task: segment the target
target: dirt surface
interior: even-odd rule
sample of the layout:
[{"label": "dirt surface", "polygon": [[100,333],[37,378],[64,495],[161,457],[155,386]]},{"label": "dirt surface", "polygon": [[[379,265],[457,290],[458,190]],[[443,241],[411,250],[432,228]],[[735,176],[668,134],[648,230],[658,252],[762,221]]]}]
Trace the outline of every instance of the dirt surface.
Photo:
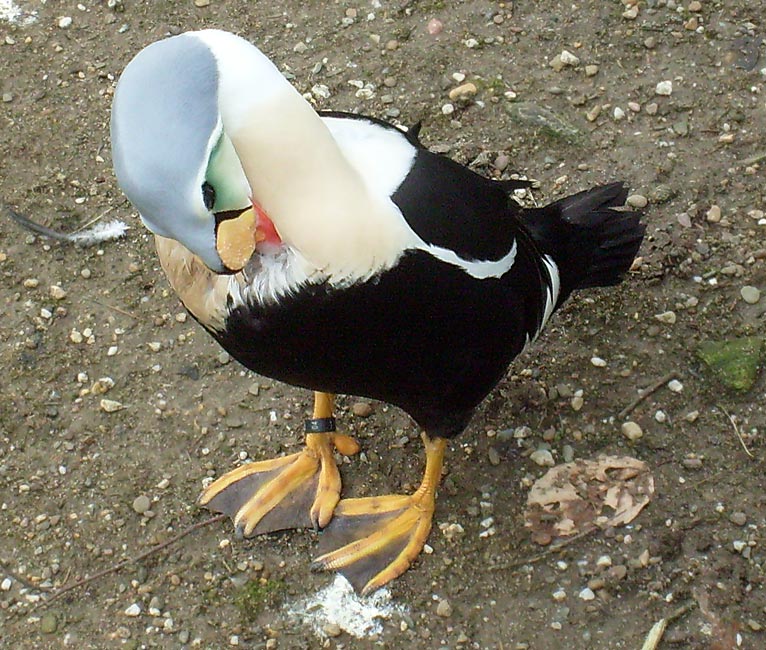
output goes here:
[{"label": "dirt surface", "polygon": [[[31,236],[5,218],[0,223],[0,363],[4,369],[0,423],[0,645],[9,648],[250,648],[373,647],[546,649],[563,648],[639,648],[654,623],[687,603],[690,609],[669,624],[660,648],[766,648],[764,380],[742,394],[726,390],[696,359],[700,341],[763,334],[764,300],[742,287],[766,288],[763,155],[766,148],[766,56],[759,2],[640,0],[636,13],[619,1],[312,2],[286,1],[82,2],[21,0],[20,9],[37,12],[33,22],[0,20],[0,89],[3,94],[0,146],[0,199],[55,229],[74,231],[97,217],[122,219],[131,226],[126,239],[80,249]],[[408,124],[422,120],[425,143],[493,177],[519,171],[541,181],[533,196],[540,202],[618,178],[649,199],[643,263],[621,288],[576,295],[482,406],[466,434],[453,445],[429,543],[433,550],[390,587],[393,601],[406,609],[383,622],[380,633],[359,639],[328,623],[324,641],[306,624],[285,618],[284,607],[329,585],[333,576],[309,572],[317,538],[307,530],[237,541],[229,521],[211,524],[143,559],[40,606],[57,590],[144,552],[209,516],[194,505],[203,481],[249,458],[258,459],[297,450],[311,395],[245,372],[227,359],[182,310],[158,267],[151,239],[114,183],[107,124],[114,84],[125,64],[141,47],[168,34],[208,26],[230,29],[254,41],[322,108],[358,111]],[[656,491],[652,502],[629,527],[594,532],[542,557],[522,524],[526,492],[545,470],[529,457],[543,447],[558,461],[609,452],[642,459],[654,474]],[[356,398],[341,399],[341,427],[359,437],[366,455],[343,466],[346,494],[366,495],[411,489],[419,481],[423,458],[417,429],[405,414],[376,402],[366,418],[352,413]],[[543,107],[579,130],[578,138],[532,126],[513,116],[520,101]],[[673,371],[682,388],[662,386],[622,418],[618,414],[645,388]],[[476,95],[451,102],[448,92],[466,81],[476,85]],[[644,434],[631,442],[620,430],[625,419],[636,421]],[[579,58],[559,70],[549,65],[564,49]],[[125,408],[105,413],[100,400],[118,401]],[[657,95],[657,83],[672,81],[672,94]],[[433,18],[441,20],[441,33],[428,33]]]}]

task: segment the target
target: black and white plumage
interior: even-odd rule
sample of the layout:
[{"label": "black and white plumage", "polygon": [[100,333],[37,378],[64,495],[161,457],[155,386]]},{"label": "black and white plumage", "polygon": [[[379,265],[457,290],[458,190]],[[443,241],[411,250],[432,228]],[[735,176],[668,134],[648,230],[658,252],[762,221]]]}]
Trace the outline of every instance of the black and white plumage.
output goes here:
[{"label": "black and white plumage", "polygon": [[[502,378],[510,362],[538,335],[556,308],[576,289],[617,284],[628,269],[645,232],[636,212],[621,210],[627,192],[619,182],[576,194],[539,209],[521,208],[511,196],[514,183],[491,181],[420,145],[416,130],[406,132],[380,120],[343,113],[316,113],[253,45],[225,32],[203,31],[174,37],[145,48],[127,67],[117,88],[112,117],[113,154],[118,181],[157,238],[161,261],[173,287],[191,313],[236,359],[257,373],[323,393],[347,393],[387,401],[407,411],[433,440],[461,434],[478,404]],[[250,493],[225,500],[241,520]],[[356,585],[378,586],[366,568],[361,577],[348,570]],[[397,576],[412,561],[408,550],[406,562],[397,559]],[[344,568],[336,556],[324,566]],[[229,254],[242,243],[246,253]]]}]

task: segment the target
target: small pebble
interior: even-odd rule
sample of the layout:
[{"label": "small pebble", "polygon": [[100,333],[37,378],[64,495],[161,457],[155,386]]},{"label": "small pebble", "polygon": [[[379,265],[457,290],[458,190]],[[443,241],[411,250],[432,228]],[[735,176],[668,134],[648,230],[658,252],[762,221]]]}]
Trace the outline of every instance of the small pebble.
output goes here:
[{"label": "small pebble", "polygon": [[612,558],[608,555],[602,555],[597,559],[596,566],[600,568],[607,568],[612,566]]},{"label": "small pebble", "polygon": [[450,603],[447,599],[443,599],[439,601],[436,609],[436,613],[438,617],[449,618],[452,614],[452,607]]},{"label": "small pebble", "polygon": [[746,303],[751,304],[756,304],[760,301],[761,293],[759,289],[755,287],[747,285],[748,286],[743,286],[740,290],[740,294],[742,298]]},{"label": "small pebble", "polygon": [[671,200],[675,194],[675,190],[668,184],[659,184],[652,189],[649,199],[657,204],[665,203]]},{"label": "small pebble", "polygon": [[562,450],[562,457],[565,463],[572,462],[574,459],[574,455],[575,455],[573,447],[570,445],[563,445]]},{"label": "small pebble", "polygon": [[593,366],[598,367],[606,367],[607,363],[604,359],[597,356],[593,356],[590,361]]},{"label": "small pebble", "polygon": [[585,72],[586,76],[591,77],[592,77],[598,74],[599,70],[599,66],[597,65],[591,64],[585,66]]},{"label": "small pebble", "polygon": [[55,300],[62,300],[67,297],[67,293],[60,285],[52,285],[49,290],[51,297]]},{"label": "small pebble", "polygon": [[561,602],[565,600],[567,596],[566,591],[562,588],[558,588],[552,595],[553,599],[558,602]]},{"label": "small pebble", "polygon": [[570,405],[571,403],[571,408],[575,411],[580,411],[584,404],[584,398],[580,395],[575,395],[571,400]]},{"label": "small pebble", "polygon": [[734,524],[738,526],[744,526],[747,522],[747,515],[742,512],[735,512],[730,515],[729,520]]},{"label": "small pebble", "polygon": [[667,383],[668,389],[672,392],[678,393],[682,392],[683,388],[683,384],[679,381],[674,379]]},{"label": "small pebble", "polygon": [[139,495],[133,500],[132,507],[135,512],[139,514],[142,514],[149,510],[151,506],[151,501],[149,497],[145,495]]},{"label": "small pebble", "polygon": [[444,26],[441,20],[433,18],[428,21],[427,26],[427,30],[430,35],[436,35],[440,34],[443,30]]},{"label": "small pebble", "polygon": [[595,599],[595,594],[593,590],[588,587],[586,587],[580,591],[578,595],[579,598],[585,601],[590,601]]},{"label": "small pebble", "polygon": [[544,466],[553,467],[555,463],[553,456],[550,450],[544,449],[538,449],[530,454],[529,458],[535,463],[540,466]]},{"label": "small pebble", "polygon": [[323,627],[323,631],[328,637],[333,638],[337,638],[342,634],[343,630],[338,624],[333,622],[329,622]]},{"label": "small pebble", "polygon": [[626,204],[632,207],[639,209],[645,208],[648,204],[648,199],[644,196],[640,194],[634,194],[627,197]]},{"label": "small pebble", "polygon": [[100,402],[100,406],[102,410],[108,413],[113,413],[123,409],[124,405],[118,401],[107,399],[101,399]]},{"label": "small pebble", "polygon": [[665,311],[654,316],[655,319],[662,323],[671,325],[676,323],[677,318],[675,312],[671,311]]},{"label": "small pebble", "polygon": [[0,591],[10,591],[12,585],[12,581],[9,577],[5,577],[0,584]]},{"label": "small pebble", "polygon": [[608,569],[608,576],[612,579],[618,581],[624,579],[627,575],[628,571],[626,565],[616,565]]},{"label": "small pebble", "polygon": [[352,405],[352,412],[355,416],[365,418],[369,417],[373,412],[373,408],[371,404],[367,402],[357,402]]},{"label": "small pebble", "polygon": [[491,465],[496,466],[500,464],[501,460],[500,456],[498,452],[494,447],[490,447],[488,451],[488,459]]},{"label": "small pebble", "polygon": [[580,61],[578,57],[567,50],[563,50],[560,54],[556,55],[549,63],[550,67],[559,72],[565,67],[570,66],[575,66],[579,65]]},{"label": "small pebble", "polygon": [[660,96],[670,96],[673,91],[673,86],[672,81],[666,80],[658,83],[655,89],[655,93]]},{"label": "small pebble", "polygon": [[621,431],[624,436],[630,440],[633,441],[640,439],[643,435],[643,432],[641,428],[636,422],[632,421],[625,421],[621,426]]},{"label": "small pebble", "polygon": [[449,99],[453,101],[460,99],[464,99],[472,97],[477,93],[477,86],[469,81],[454,88],[449,91]]},{"label": "small pebble", "polygon": [[708,222],[713,223],[717,223],[721,221],[722,212],[720,206],[713,204],[710,208],[706,213],[706,218]]},{"label": "small pebble", "polygon": [[63,16],[58,19],[58,27],[62,29],[67,29],[72,25],[73,21],[72,17],[67,16]]},{"label": "small pebble", "polygon": [[138,603],[134,603],[124,610],[124,615],[131,617],[136,617],[140,615],[141,611],[141,607]]}]

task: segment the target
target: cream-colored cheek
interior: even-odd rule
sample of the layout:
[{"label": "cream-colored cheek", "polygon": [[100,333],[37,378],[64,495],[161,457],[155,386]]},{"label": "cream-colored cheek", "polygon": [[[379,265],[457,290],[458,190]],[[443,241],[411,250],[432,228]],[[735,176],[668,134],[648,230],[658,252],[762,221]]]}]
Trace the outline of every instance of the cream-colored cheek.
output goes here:
[{"label": "cream-colored cheek", "polygon": [[224,265],[231,271],[238,271],[245,267],[253,254],[258,241],[257,222],[255,211],[251,208],[243,212],[239,217],[221,222],[217,228],[216,241],[216,249]]}]

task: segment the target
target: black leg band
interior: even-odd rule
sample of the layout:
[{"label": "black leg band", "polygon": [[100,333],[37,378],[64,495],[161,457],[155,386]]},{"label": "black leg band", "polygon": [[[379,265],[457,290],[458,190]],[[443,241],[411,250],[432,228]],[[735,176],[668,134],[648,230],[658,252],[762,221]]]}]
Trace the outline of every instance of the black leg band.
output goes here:
[{"label": "black leg band", "polygon": [[334,417],[329,417],[325,418],[318,418],[306,419],[304,422],[304,429],[305,433],[328,433],[336,431],[336,421]]}]

